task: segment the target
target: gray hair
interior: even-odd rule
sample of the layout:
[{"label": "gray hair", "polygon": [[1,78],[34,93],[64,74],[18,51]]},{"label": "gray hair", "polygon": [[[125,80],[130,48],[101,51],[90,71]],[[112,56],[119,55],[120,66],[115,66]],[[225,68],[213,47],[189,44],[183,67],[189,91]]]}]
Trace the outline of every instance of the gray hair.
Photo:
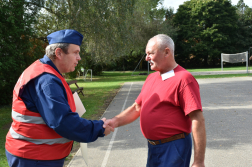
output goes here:
[{"label": "gray hair", "polygon": [[52,60],[54,60],[56,58],[55,51],[57,48],[63,49],[62,50],[66,55],[68,52],[68,48],[70,44],[68,43],[54,43],[56,44],[51,44],[46,47],[45,51],[47,56]]},{"label": "gray hair", "polygon": [[164,34],[159,34],[155,36],[150,39],[149,41],[157,39],[156,40],[158,45],[158,49],[161,50],[162,50],[168,47],[171,51],[174,56],[174,54],[175,48],[173,40],[168,36]]}]

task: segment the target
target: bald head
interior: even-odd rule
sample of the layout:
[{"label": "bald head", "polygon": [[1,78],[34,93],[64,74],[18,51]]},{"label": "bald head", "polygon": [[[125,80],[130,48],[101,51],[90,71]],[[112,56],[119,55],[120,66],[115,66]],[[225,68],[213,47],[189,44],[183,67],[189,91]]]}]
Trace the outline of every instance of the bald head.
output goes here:
[{"label": "bald head", "polygon": [[148,43],[151,42],[155,41],[159,50],[164,50],[165,48],[169,48],[173,56],[174,56],[174,43],[172,39],[168,36],[164,34],[159,34],[151,38],[148,42]]},{"label": "bald head", "polygon": [[163,34],[159,34],[150,39],[146,47],[146,61],[149,61],[150,65],[152,70],[159,71],[161,75],[162,74],[165,73],[173,69],[177,66],[177,63],[175,62],[174,53],[174,43],[172,39],[168,36]]}]

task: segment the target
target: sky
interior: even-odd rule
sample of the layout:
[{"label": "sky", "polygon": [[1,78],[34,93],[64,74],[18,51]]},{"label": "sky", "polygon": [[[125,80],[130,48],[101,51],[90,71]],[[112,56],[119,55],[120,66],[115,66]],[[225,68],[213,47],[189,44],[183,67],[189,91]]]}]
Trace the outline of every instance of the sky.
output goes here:
[{"label": "sky", "polygon": [[[163,5],[168,8],[171,7],[172,7],[174,8],[174,12],[176,12],[179,7],[179,5],[183,4],[185,1],[188,1],[186,0],[164,0],[164,1]],[[252,0],[243,0],[244,3],[251,8],[252,8]],[[232,4],[233,5],[237,5],[237,4],[239,0],[231,0]]]}]

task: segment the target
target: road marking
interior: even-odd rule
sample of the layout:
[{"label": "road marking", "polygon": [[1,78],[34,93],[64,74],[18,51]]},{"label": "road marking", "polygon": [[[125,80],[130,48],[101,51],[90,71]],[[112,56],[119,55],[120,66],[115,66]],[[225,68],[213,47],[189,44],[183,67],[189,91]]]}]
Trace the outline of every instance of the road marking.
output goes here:
[{"label": "road marking", "polygon": [[[113,145],[114,141],[118,128],[115,128],[114,133],[113,131],[113,135],[111,139],[107,150],[103,161],[101,167],[106,167],[109,156]],[[133,84],[132,82],[131,84],[127,95],[123,106],[121,110],[121,112],[124,111],[128,98],[129,94],[130,94],[131,88]]]}]

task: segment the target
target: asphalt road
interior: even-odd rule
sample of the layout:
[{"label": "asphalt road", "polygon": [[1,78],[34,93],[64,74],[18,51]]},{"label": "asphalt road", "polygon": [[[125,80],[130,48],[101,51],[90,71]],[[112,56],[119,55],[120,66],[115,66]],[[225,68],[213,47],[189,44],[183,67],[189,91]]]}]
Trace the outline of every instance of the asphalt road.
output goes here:
[{"label": "asphalt road", "polygon": [[[250,133],[252,125],[251,97],[252,89],[252,76],[248,77],[225,78],[209,79],[198,79],[198,84],[199,82],[204,115],[206,123],[207,139],[206,157],[205,161],[206,167],[245,167],[252,166],[252,133]],[[139,119],[128,125],[116,129],[115,132],[103,138],[99,138],[97,141],[88,144],[88,167],[143,167],[146,165],[147,151],[147,142],[140,130]],[[118,94],[111,103],[104,114],[104,117],[111,118],[125,109],[132,104],[140,92],[143,82],[133,82],[131,83],[125,83]],[[67,167],[86,167],[86,166],[79,150]]]}]

